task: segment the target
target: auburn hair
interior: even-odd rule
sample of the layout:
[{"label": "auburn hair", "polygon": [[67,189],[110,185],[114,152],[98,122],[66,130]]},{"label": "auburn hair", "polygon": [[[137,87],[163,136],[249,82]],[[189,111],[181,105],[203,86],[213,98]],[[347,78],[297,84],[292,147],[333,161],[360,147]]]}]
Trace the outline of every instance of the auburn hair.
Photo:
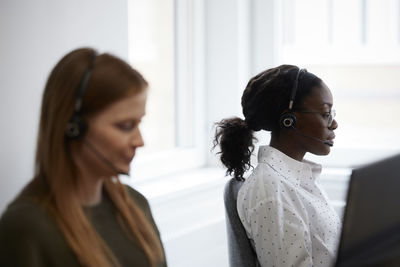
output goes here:
[{"label": "auburn hair", "polygon": [[[92,70],[83,99],[82,113],[86,116],[97,113],[116,101],[135,94],[147,88],[148,84],[141,74],[124,61],[110,54],[105,53],[96,56],[93,62],[91,62],[96,51],[90,48],[81,48],[72,51],[63,57],[52,70],[48,78],[43,95],[37,144],[35,174],[34,178],[28,187],[35,188],[40,188],[38,198],[55,220],[59,228],[81,264],[85,266],[120,266],[119,262],[93,227],[84,212],[76,194],[77,178],[77,167],[71,155],[73,150],[83,144],[79,141],[70,141],[65,136],[65,127],[73,114],[76,100],[77,89],[89,64],[93,64]],[[147,256],[152,267],[164,259],[162,246],[152,224],[147,218],[144,213],[131,199],[125,187],[118,179],[104,179],[104,188],[116,208],[118,220],[130,239],[138,244]]]}]

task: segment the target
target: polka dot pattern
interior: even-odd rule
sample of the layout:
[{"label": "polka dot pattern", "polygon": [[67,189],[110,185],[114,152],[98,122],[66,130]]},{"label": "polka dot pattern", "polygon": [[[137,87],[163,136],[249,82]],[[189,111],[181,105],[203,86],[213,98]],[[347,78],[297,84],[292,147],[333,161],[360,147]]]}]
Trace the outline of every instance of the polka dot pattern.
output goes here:
[{"label": "polka dot pattern", "polygon": [[237,205],[239,216],[256,251],[260,266],[332,266],[336,253],[337,245],[340,233],[341,222],[338,216],[329,203],[326,195],[319,186],[316,180],[321,171],[321,166],[307,161],[299,162],[287,156],[281,152],[269,146],[260,146],[258,157],[259,163],[251,175],[245,182],[239,192]]}]

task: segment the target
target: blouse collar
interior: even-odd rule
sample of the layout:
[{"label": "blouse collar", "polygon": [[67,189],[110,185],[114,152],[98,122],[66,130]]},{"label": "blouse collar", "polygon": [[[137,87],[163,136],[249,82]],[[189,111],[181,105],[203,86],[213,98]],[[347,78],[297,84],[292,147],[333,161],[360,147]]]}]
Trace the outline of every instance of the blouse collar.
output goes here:
[{"label": "blouse collar", "polygon": [[270,146],[260,146],[258,154],[258,162],[267,164],[276,171],[282,176],[298,186],[298,185],[305,186],[309,185],[310,181],[313,185],[314,184],[322,169],[321,165],[315,163],[307,160],[298,161],[288,156],[282,152]]}]

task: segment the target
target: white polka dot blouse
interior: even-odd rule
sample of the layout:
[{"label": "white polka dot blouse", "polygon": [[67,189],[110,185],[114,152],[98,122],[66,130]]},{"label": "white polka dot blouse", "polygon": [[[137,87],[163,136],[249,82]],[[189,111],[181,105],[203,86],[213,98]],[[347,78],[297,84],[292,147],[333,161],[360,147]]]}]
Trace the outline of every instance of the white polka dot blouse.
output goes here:
[{"label": "white polka dot blouse", "polygon": [[239,191],[237,203],[238,213],[248,236],[251,240],[261,266],[330,266],[334,263],[341,226],[340,218],[329,203],[326,195],[316,181],[321,171],[321,166],[308,161],[300,162],[289,157],[278,150],[269,146],[260,146],[258,156],[258,165]]}]

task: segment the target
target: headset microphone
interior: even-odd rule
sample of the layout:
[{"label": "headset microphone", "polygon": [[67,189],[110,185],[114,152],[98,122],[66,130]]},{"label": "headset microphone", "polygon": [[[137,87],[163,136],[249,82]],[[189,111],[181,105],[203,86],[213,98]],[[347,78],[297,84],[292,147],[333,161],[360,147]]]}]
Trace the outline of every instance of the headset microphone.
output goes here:
[{"label": "headset microphone", "polygon": [[120,174],[129,176],[129,173],[122,170],[118,168],[108,159],[89,142],[87,140],[83,140],[84,144],[86,144],[91,151],[100,159],[114,171]]},{"label": "headset microphone", "polygon": [[333,143],[332,142],[328,140],[324,140],[311,136],[305,134],[299,131],[294,127],[291,128],[297,133],[302,136],[307,137],[312,139],[323,143],[324,144],[332,147],[333,145]]}]

